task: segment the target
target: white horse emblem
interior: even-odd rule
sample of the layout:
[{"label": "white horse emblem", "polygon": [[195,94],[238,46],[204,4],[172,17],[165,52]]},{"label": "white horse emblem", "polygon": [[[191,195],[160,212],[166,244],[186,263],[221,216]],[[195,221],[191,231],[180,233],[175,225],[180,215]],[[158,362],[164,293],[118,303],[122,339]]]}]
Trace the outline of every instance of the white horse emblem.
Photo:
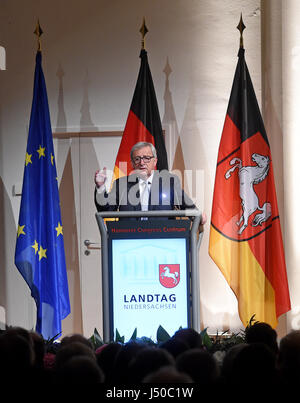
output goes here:
[{"label": "white horse emblem", "polygon": [[176,285],[177,285],[178,281],[177,279],[178,277],[178,272],[173,272],[175,273],[170,272],[170,268],[167,266],[163,268],[164,272],[161,273],[161,277],[162,279],[166,277],[174,279],[173,280],[173,284]]},{"label": "white horse emblem", "polygon": [[253,186],[261,182],[267,177],[269,170],[269,165],[270,161],[269,157],[254,153],[252,156],[252,160],[258,165],[254,166],[243,166],[240,158],[234,158],[230,161],[230,165],[235,165],[225,173],[226,180],[230,178],[232,173],[238,168],[238,172],[240,187],[240,195],[243,212],[239,220],[236,224],[239,226],[243,223],[238,232],[238,234],[242,234],[242,233],[248,225],[249,216],[258,210],[262,212],[257,214],[253,217],[252,226],[257,226],[268,220],[272,213],[271,205],[269,202],[265,202],[262,207],[260,207],[258,198]]}]

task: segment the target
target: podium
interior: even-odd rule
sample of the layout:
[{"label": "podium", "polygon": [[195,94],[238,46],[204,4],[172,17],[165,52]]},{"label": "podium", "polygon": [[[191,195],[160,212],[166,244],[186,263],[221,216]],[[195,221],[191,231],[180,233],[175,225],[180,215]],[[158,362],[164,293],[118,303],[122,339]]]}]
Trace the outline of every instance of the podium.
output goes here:
[{"label": "podium", "polygon": [[[116,331],[128,341],[136,328],[138,337],[146,336],[156,342],[156,332],[160,324],[172,336],[179,328],[191,327],[200,332],[200,312],[198,254],[202,238],[201,214],[200,210],[157,210],[159,211],[97,212],[96,217],[101,236],[103,333],[103,338],[105,342],[113,341]],[[104,220],[107,218],[117,218],[118,221]]]}]

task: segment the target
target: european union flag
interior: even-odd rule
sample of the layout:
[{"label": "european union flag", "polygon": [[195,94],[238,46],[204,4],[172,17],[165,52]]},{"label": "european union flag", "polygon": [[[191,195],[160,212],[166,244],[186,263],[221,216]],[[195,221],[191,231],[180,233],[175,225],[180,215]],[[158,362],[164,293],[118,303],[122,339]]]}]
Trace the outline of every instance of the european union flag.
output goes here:
[{"label": "european union flag", "polygon": [[15,264],[30,288],[37,307],[37,314],[36,331],[46,339],[54,337],[61,332],[61,322],[70,312],[70,306],[64,249],[63,230],[61,218],[57,177],[47,94],[44,76],[42,69],[42,56],[39,50],[36,56],[36,64],[34,82],[34,90],[25,162],[22,195],[18,225],[15,258]]}]

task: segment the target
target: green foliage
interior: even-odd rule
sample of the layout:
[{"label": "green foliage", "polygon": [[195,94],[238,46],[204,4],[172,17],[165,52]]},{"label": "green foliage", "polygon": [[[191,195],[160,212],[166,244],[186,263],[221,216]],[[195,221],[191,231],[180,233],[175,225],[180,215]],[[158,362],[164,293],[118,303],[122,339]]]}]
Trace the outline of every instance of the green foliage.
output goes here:
[{"label": "green foliage", "polygon": [[[228,334],[228,330],[217,335],[213,337],[209,336],[207,332],[207,328],[206,328],[200,332],[202,338],[202,342],[205,348],[212,353],[219,350],[222,351],[227,351],[231,347],[236,344],[245,342],[245,332],[241,331],[242,332],[236,333]],[[141,343],[152,345],[158,345],[163,343],[170,339],[171,337],[167,331],[160,325],[157,330],[156,336],[157,342],[155,343],[151,338],[143,336],[138,338],[137,335],[137,328],[135,328],[131,337],[129,341],[135,341]],[[98,347],[102,345],[103,342],[99,334],[95,328],[94,335],[89,339],[92,341],[93,345]],[[117,328],[114,342],[117,342],[123,344],[125,343],[125,335],[121,336]],[[250,327],[253,323],[253,317],[249,322]]]},{"label": "green foliage", "polygon": [[115,342],[120,342],[118,343],[124,344],[125,336],[123,336],[121,337],[119,333],[118,329],[116,329],[116,333]]},{"label": "green foliage", "polygon": [[209,350],[212,347],[213,343],[211,339],[207,333],[207,329],[209,328],[205,328],[205,329],[200,332],[200,333],[202,340],[203,345]]},{"label": "green foliage", "polygon": [[[209,351],[213,353],[217,351],[226,351],[236,344],[245,343],[245,336],[247,329],[259,322],[255,320],[255,314],[251,316],[245,329],[237,333],[233,333],[229,334],[229,330],[223,332],[219,334],[218,331],[216,336],[213,337],[208,335],[207,328],[203,329],[200,333],[202,340],[203,346]],[[153,346],[158,345],[165,342],[171,338],[168,332],[160,325],[157,330],[156,336],[157,340],[157,344],[150,338],[145,336],[138,338],[137,335],[137,328],[135,328],[129,341],[135,341],[139,343],[149,344]],[[96,351],[96,349],[104,344],[102,338],[95,327],[93,335],[89,338]],[[125,343],[125,335],[121,336],[117,328],[114,342],[117,342],[123,344]],[[49,344],[53,344],[54,340],[59,336],[59,334],[45,343]]]},{"label": "green foliage", "polygon": [[49,338],[46,340],[44,342],[46,346],[50,345],[54,343],[56,339],[60,337],[62,333],[61,332],[59,333],[54,336],[55,337]]},{"label": "green foliage", "polygon": [[45,350],[46,352],[56,354],[57,351],[59,347],[60,343],[59,343],[55,340],[61,336],[61,332],[60,332],[53,337],[46,340],[44,338],[44,342]]},{"label": "green foliage", "polygon": [[210,348],[208,348],[209,351],[213,353],[217,351],[227,351],[232,347],[237,344],[244,343],[245,341],[243,334],[240,332],[236,333],[228,334],[228,330],[226,331],[221,333],[220,335],[217,333],[216,337],[213,339]]},{"label": "green foliage", "polygon": [[257,321],[253,318],[255,318],[255,314],[253,314],[250,319],[249,322],[248,322],[244,332],[248,332],[246,331],[252,326],[257,323],[259,323],[259,321]]},{"label": "green foliage", "polygon": [[259,322],[255,320],[255,313],[249,320],[245,329],[237,333],[233,333],[229,334],[229,330],[224,331],[220,335],[217,331],[217,335],[214,337],[210,337],[207,333],[207,327],[201,333],[203,344],[207,349],[209,351],[213,353],[217,351],[227,351],[233,346],[241,343],[245,343],[245,336],[248,329],[255,324]]},{"label": "green foliage", "polygon": [[[202,339],[203,346],[209,351],[213,353],[217,351],[226,351],[236,344],[245,343],[245,336],[248,329],[259,321],[255,320],[255,313],[249,320],[245,329],[237,333],[228,334],[228,330],[219,334],[218,332],[216,336],[209,336],[206,328],[200,332]],[[158,342],[154,342],[151,338],[145,336],[138,338],[137,335],[137,328],[135,328],[129,341],[134,341],[138,343],[142,343],[155,346],[165,342],[171,338],[168,332],[160,325],[157,330],[156,337]],[[95,350],[105,344],[96,328],[95,327],[93,335],[89,339]],[[61,332],[52,338],[44,341],[46,348],[48,352],[55,352],[60,344],[55,341],[61,334]],[[118,330],[116,329],[115,343],[116,342],[123,344],[125,343],[125,336],[121,336]]]},{"label": "green foliage", "polygon": [[171,338],[167,331],[160,325],[157,330],[157,339],[158,343],[162,343],[165,342]]},{"label": "green foliage", "polygon": [[137,337],[136,342],[149,345],[150,346],[155,346],[158,344],[154,342],[151,338],[143,336],[144,337],[138,338]]},{"label": "green foliage", "polygon": [[[214,336],[209,336],[207,330],[208,328],[203,329],[200,333],[203,345],[207,350],[213,353],[217,351],[226,351],[236,344],[245,343],[245,336],[248,329],[259,321],[255,320],[255,313],[249,320],[245,329],[237,333],[231,333],[230,335],[228,330]],[[137,335],[137,328],[135,328],[129,341],[134,341],[138,343],[142,343],[155,346],[165,342],[171,338],[168,332],[160,325],[157,330],[156,337],[158,342],[154,342],[151,338],[143,336],[138,338]],[[61,332],[52,338],[44,341],[47,352],[55,352],[60,344],[56,342],[57,338],[61,336]],[[95,350],[105,344],[96,328],[95,327],[93,335],[89,339]],[[125,344],[125,335],[121,336],[117,328],[114,342]]]},{"label": "green foliage", "polygon": [[96,328],[95,327],[93,335],[89,338],[89,340],[92,344],[95,350],[103,345],[104,343],[101,337]]},{"label": "green foliage", "polygon": [[137,338],[137,329],[136,327],[130,339],[130,341],[135,341]]}]

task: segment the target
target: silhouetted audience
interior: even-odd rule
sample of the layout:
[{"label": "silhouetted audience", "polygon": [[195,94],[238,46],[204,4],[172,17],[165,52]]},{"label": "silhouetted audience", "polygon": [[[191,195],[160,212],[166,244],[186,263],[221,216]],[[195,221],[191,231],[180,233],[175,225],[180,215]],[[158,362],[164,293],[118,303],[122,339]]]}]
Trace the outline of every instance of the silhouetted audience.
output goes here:
[{"label": "silhouetted audience", "polygon": [[41,386],[70,385],[88,385],[106,383],[111,385],[149,383],[196,383],[203,392],[208,391],[212,397],[219,391],[219,396],[225,395],[231,391],[258,391],[260,395],[264,393],[269,397],[276,397],[280,391],[297,390],[300,374],[300,331],[292,331],[282,338],[278,348],[276,331],[265,323],[258,322],[246,329],[244,340],[225,351],[219,351],[221,358],[218,363],[213,352],[202,345],[201,335],[193,329],[180,329],[166,342],[152,345],[141,339],[123,344],[112,342],[104,345],[96,350],[90,340],[79,334],[68,335],[51,346],[37,333],[28,331],[20,327],[11,327],[0,333],[0,379],[3,385],[13,382],[17,386],[34,382]]}]

